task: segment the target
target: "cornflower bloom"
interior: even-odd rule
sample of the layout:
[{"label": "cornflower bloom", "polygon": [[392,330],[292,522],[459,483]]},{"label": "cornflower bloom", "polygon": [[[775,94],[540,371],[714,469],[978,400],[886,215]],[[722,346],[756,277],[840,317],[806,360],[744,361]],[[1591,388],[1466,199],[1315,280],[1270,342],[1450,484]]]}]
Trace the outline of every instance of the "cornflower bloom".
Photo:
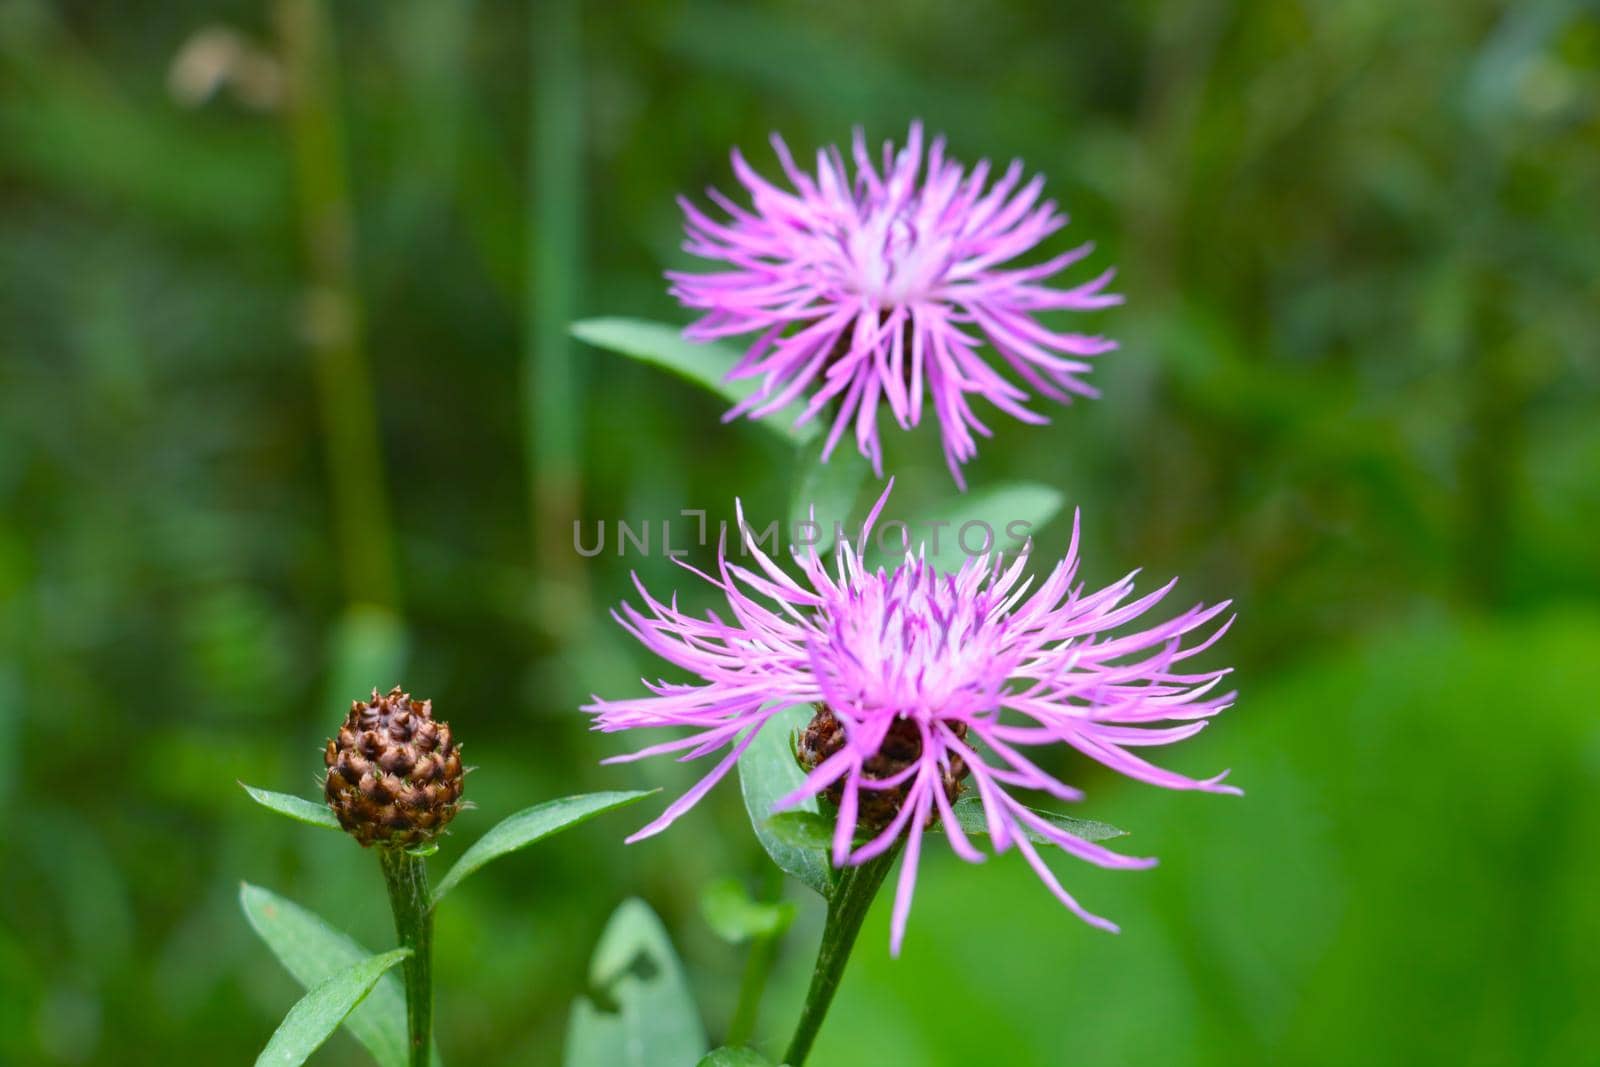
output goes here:
[{"label": "cornflower bloom", "polygon": [[975,395],[1025,423],[1042,424],[1049,419],[1025,406],[1031,394],[999,373],[979,351],[985,341],[1029,387],[1059,402],[1098,393],[1083,380],[1093,358],[1117,347],[1104,337],[1051,330],[1036,318],[1041,311],[1099,309],[1122,302],[1105,291],[1113,270],[1073,288],[1053,289],[1043,283],[1093,250],[1088,243],[1032,266],[1006,267],[1068,223],[1053,201],[1041,201],[1042,175],[1023,184],[1023,164],[1017,160],[991,185],[988,160],[969,170],[946,156],[943,138],[934,138],[925,155],[921,123],[913,123],[903,149],[886,142],[876,166],[859,127],[852,140],[853,177],[837,147],[818,151],[815,175],[800,171],[782,138],[771,138],[792,192],[760,177],[735,149],[732,168],[753,202],[747,209],[712,188],[706,194],[728,217],[719,222],[682,197],[689,253],[732,268],[709,274],[670,272],[671,291],[684,306],[705,312],[684,334],[697,342],[758,333],[728,378],[760,378],[758,390],[727,413],[725,419],[771,415],[809,391],[799,424],[830,410],[825,460],[853,422],[857,447],[883,476],[877,414],[881,401],[904,430],[920,424],[927,394],[938,420],[947,464],[958,486],[965,487],[961,467],[978,452],[974,435],[992,436],[969,402]]},{"label": "cornflower bloom", "polygon": [[1024,574],[1031,544],[1009,563],[999,554],[970,557],[952,574],[908,550],[896,568],[867,569],[861,559],[868,533],[889,497],[886,489],[854,544],[840,542],[831,572],[812,546],[794,556],[801,576],[787,574],[754,541],[739,509],[738,521],[753,568],[731,561],[723,538],[714,576],[682,563],[725,595],[729,615],[694,617],[658,600],[634,576],[644,610],[625,603],[614,616],[643,646],[696,677],[691,683],[645,682],[651,696],[589,703],[596,729],[606,732],[685,726],[693,733],[606,761],[615,763],[672,752],[687,761],[724,752],[710,772],[628,841],[640,840],[667,828],[729,772],[773,714],[796,705],[813,705],[815,716],[797,740],[796,758],[807,771],[802,785],[778,802],[779,810],[821,796],[837,814],[830,855],[835,866],[860,865],[903,843],[904,856],[893,912],[891,949],[898,954],[909,912],[925,829],[940,824],[954,852],[974,863],[985,858],[959,824],[952,804],[969,783],[981,802],[991,847],[997,854],[1015,846],[1053,894],[1082,920],[1114,932],[1114,924],[1085,910],[1060,884],[1030,839],[1035,834],[1081,859],[1107,868],[1144,868],[1156,861],[1122,855],[1061,829],[1017,798],[1017,791],[1035,791],[1068,802],[1083,794],[1039,766],[1026,750],[1064,744],[1133,779],[1166,788],[1238,793],[1219,776],[1197,780],[1157,767],[1130,750],[1188,739],[1232,703],[1233,694],[1214,694],[1227,669],[1185,674],[1182,664],[1221,637],[1231,619],[1211,626],[1228,604],[1197,605],[1161,622],[1140,622],[1172,588],[1172,583],[1135,599],[1133,574],[1093,593],[1077,582],[1079,530],[1076,517],[1069,551],[1036,588]]}]

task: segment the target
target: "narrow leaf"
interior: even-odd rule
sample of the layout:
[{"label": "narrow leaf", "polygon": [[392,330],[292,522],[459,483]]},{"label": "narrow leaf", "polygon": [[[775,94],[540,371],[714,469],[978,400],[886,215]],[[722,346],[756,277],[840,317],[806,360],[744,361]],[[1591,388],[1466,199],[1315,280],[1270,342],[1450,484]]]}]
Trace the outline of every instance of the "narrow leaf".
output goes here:
[{"label": "narrow leaf", "polygon": [[746,1047],[732,1048],[725,1047],[714,1050],[701,1059],[695,1067],[774,1067],[773,1062],[754,1050]]},{"label": "narrow leaf", "polygon": [[[240,892],[240,904],[249,923],[294,978],[307,989],[337,973],[372,956],[368,950],[308,910],[265,889],[244,882]],[[348,1015],[343,1023],[383,1067],[408,1067],[404,993],[396,975],[383,975],[364,1002]]]},{"label": "narrow leaf", "polygon": [[579,998],[570,1013],[564,1067],[657,1067],[668,1064],[694,1064],[705,1054],[708,1042],[681,965],[661,922],[642,900],[626,900],[613,915],[599,941],[591,963],[589,978],[595,999]]},{"label": "narrow leaf", "polygon": [[[783,839],[768,826],[774,803],[803,783],[804,774],[795,760],[792,744],[792,734],[804,728],[812,716],[810,705],[800,705],[778,713],[770,719],[739,761],[740,782],[747,813],[760,843],[777,865],[825,898],[831,895],[835,874],[824,849],[796,846]],[[819,807],[814,798],[792,810],[820,813]]]},{"label": "narrow leaf", "polygon": [[[705,388],[727,401],[738,402],[755,393],[759,386],[758,379],[726,380],[726,376],[736,363],[741,353],[729,345],[686,341],[677,328],[665,324],[624,318],[596,318],[575,322],[570,328],[573,336],[584,342],[664,369]],[[793,423],[803,410],[799,403],[791,405],[757,422],[777,434],[795,443],[808,441],[818,434],[815,420],[797,428]]]},{"label": "narrow leaf", "polygon": [[771,937],[782,933],[794,920],[797,909],[790,901],[762,902],[753,899],[740,881],[731,878],[717,881],[707,886],[701,897],[701,912],[710,927],[723,940],[736,944],[758,937]]},{"label": "narrow leaf", "polygon": [[[818,554],[824,556],[831,550],[841,529],[849,536],[847,524],[862,486],[870,470],[869,462],[847,441],[843,442],[825,463],[820,456],[824,437],[820,436],[801,447],[799,453],[799,469],[790,509],[790,529],[800,529],[797,524],[814,522],[817,528],[810,531]],[[797,541],[805,536],[797,533]]]},{"label": "narrow leaf", "polygon": [[257,788],[241,782],[241,786],[258,804],[303,823],[324,828],[341,829],[339,822],[327,805],[291,795]]},{"label": "narrow leaf", "polygon": [[[980,555],[986,550],[1013,554],[1022,542],[1035,535],[1060,511],[1064,500],[1060,492],[1047,486],[1030,483],[1016,483],[971,492],[906,520],[913,554],[921,547],[927,557],[941,572],[955,572],[969,556]],[[868,555],[869,565],[893,567],[904,558],[905,548],[900,545],[898,532],[886,532],[882,549],[875,534]]]},{"label": "narrow leaf", "polygon": [[[1081,819],[1039,809],[1029,808],[1031,812],[1050,824],[1072,835],[1087,841],[1096,842],[1127,836],[1127,832],[1103,822]],[[962,830],[969,835],[987,835],[988,829],[984,808],[978,795],[970,792],[953,803],[953,811]],[[1048,838],[1032,828],[1022,827],[1029,840],[1037,843],[1050,844]]]},{"label": "narrow leaf", "polygon": [[412,953],[410,949],[398,949],[369,958],[337,972],[317,984],[291,1008],[256,1061],[256,1067],[298,1067],[327,1040],[352,1011],[364,1000],[387,971]]},{"label": "narrow leaf", "polygon": [[563,1062],[563,1067],[622,1067],[629,1062],[628,1035],[617,1013],[601,1011],[589,998],[580,997],[573,1003],[569,1014]]},{"label": "narrow leaf", "polygon": [[491,861],[603,813],[623,807],[650,795],[654,791],[609,791],[562,798],[531,807],[508,817],[487,832],[465,852],[434,889],[432,899],[433,906],[464,879]]}]

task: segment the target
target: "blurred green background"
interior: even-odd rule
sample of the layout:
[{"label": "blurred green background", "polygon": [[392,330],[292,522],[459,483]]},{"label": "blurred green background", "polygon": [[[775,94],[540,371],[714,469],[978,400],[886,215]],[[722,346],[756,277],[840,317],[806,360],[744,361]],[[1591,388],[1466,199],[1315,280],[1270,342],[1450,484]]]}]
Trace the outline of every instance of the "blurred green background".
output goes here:
[{"label": "blurred green background", "polygon": [[[576,707],[592,691],[625,696],[656,672],[604,617],[635,566],[653,587],[705,599],[660,558],[579,558],[569,547],[573,516],[660,520],[685,507],[781,514],[792,457],[759,428],[719,425],[717,401],[659,373],[563,339],[573,317],[625,313],[681,323],[660,271],[684,263],[673,194],[730,185],[729,146],[774,172],[765,135],[777,129],[803,154],[862,125],[877,140],[921,116],[963,160],[1025,158],[1074,217],[1049,250],[1093,238],[1129,300],[1098,323],[1124,343],[1094,374],[1105,399],[1061,411],[1043,431],[1004,421],[968,472],[973,485],[1043,480],[1084,510],[1087,578],[1184,575],[1180,599],[1236,597],[1241,619],[1212,660],[1238,666],[1239,706],[1165,762],[1191,772],[1232,767],[1244,800],[1160,792],[1057,759],[1090,793],[1080,813],[1131,828],[1128,850],[1163,857],[1154,872],[1114,874],[1060,860],[1065,883],[1126,933],[1099,934],[1061,911],[1013,853],[974,869],[931,847],[902,959],[887,959],[886,906],[871,918],[814,1062],[824,1065],[1600,1063],[1600,219],[1600,16],[1580,2],[1076,3],[841,2],[497,5],[422,0],[135,5],[0,1],[0,791],[0,1063],[35,1064],[249,1063],[298,991],[236,910],[241,878],[293,896],[374,946],[390,943],[377,864],[344,839],[294,826],[251,805],[234,780],[314,795],[321,741],[365,688],[402,681],[451,720],[478,770],[450,853],[516,807],[577,790],[687,784],[686,767],[596,765],[628,743],[591,734]],[[484,871],[440,913],[441,1047],[455,1065],[558,1064],[565,1016],[606,915],[629,893],[646,898],[672,929],[714,1038],[727,1027],[743,957],[708,931],[696,902],[708,881],[764,871],[734,787],[722,788],[664,837],[622,848],[645,808],[606,817]],[[792,1025],[821,918],[806,900],[758,1031],[775,1052]],[[931,425],[890,443],[907,504],[950,492]],[[339,1034],[314,1062],[356,1063],[360,1048]],[[1066,544],[1060,520],[1038,536],[1047,554]]]}]

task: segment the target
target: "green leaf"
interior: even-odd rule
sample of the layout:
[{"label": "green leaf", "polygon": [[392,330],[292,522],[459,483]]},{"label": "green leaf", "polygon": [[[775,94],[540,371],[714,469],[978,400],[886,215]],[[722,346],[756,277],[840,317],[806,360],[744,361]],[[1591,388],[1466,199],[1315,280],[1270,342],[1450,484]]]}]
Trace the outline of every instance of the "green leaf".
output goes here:
[{"label": "green leaf", "polygon": [[[728,382],[725,378],[741,354],[731,346],[712,343],[696,343],[685,340],[677,328],[664,324],[640,320],[607,317],[583,320],[571,325],[571,335],[584,342],[665,369],[732,402],[742,401],[757,391],[759,384],[754,378]],[[815,420],[797,428],[793,425],[803,408],[797,402],[757,422],[777,434],[795,443],[808,442],[819,433]]]},{"label": "green leaf", "polygon": [[326,804],[312,801],[295,796],[257,788],[241,782],[240,786],[259,804],[297,821],[315,826],[339,830],[341,826],[332,811]]},{"label": "green leaf", "polygon": [[[1072,835],[1087,841],[1096,842],[1126,836],[1128,832],[1102,822],[1081,819],[1029,807],[1028,810],[1050,824]],[[988,835],[988,828],[985,813],[980,797],[973,792],[959,798],[953,805],[953,811],[962,830],[969,835]],[[1048,838],[1034,829],[1022,827],[1028,839],[1036,843],[1051,844]]]},{"label": "green leaf", "polygon": [[589,978],[593,998],[579,998],[570,1014],[564,1062],[565,1067],[659,1067],[663,1065],[696,1063],[704,1055],[708,1042],[681,965],[660,920],[642,900],[629,899],[616,910],[601,937],[591,962]]},{"label": "green leaf", "polygon": [[746,1047],[732,1048],[725,1047],[714,1050],[701,1059],[695,1067],[774,1067],[773,1062],[754,1050]]},{"label": "green leaf", "polygon": [[[373,955],[364,947],[303,907],[260,887],[243,882],[240,892],[240,903],[248,922],[293,977],[305,988],[311,988],[340,971],[358,964]],[[367,997],[343,1022],[347,1029],[364,1045],[382,1067],[408,1067],[408,1045],[403,988],[395,975],[385,974]]]},{"label": "green leaf", "polygon": [[[767,825],[773,817],[772,807],[777,800],[802,784],[805,775],[794,758],[792,734],[805,728],[813,713],[810,705],[799,705],[774,714],[739,761],[740,782],[747,813],[760,843],[780,868],[826,898],[831,895],[835,874],[824,849],[792,845]],[[792,810],[821,814],[817,801],[812,798]]]},{"label": "green leaf", "polygon": [[256,1067],[298,1067],[327,1040],[352,1011],[365,999],[385,973],[410,954],[410,949],[401,948],[361,961],[350,967],[336,972],[314,986],[291,1008],[256,1061]]},{"label": "green leaf", "polygon": [[824,557],[834,545],[841,527],[849,534],[847,524],[862,486],[870,470],[870,465],[849,440],[843,441],[826,463],[820,458],[824,436],[818,435],[816,439],[802,446],[799,453],[799,470],[790,507],[790,526],[793,531],[798,523],[815,521],[818,528],[816,532],[816,552]]},{"label": "green leaf", "polygon": [[764,825],[778,839],[796,848],[831,850],[835,824],[826,816],[819,812],[804,810],[789,810],[773,814]]},{"label": "green leaf", "polygon": [[434,907],[451,890],[468,876],[495,859],[606,812],[627,806],[656,791],[609,791],[567,797],[539,804],[512,815],[489,830],[465,852],[434,889],[431,900]]},{"label": "green leaf", "polygon": [[601,1011],[590,999],[581,997],[573,1003],[569,1014],[563,1067],[607,1067],[626,1064],[628,1060],[626,1031],[617,1014]]},{"label": "green leaf", "polygon": [[[778,839],[794,847],[802,849],[820,849],[826,853],[831,851],[836,824],[831,816],[808,810],[788,810],[775,814],[767,820],[766,827]],[[859,825],[852,843],[857,846],[864,845],[871,840],[871,833],[865,833]]]},{"label": "green leaf", "polygon": [[759,937],[773,937],[785,931],[795,918],[798,909],[789,901],[761,902],[753,899],[739,880],[730,878],[712,882],[701,895],[701,912],[709,926],[721,939],[735,944]]},{"label": "green leaf", "polygon": [[[971,550],[974,555],[982,553],[985,541],[990,541],[990,549],[1013,555],[1021,542],[1034,535],[1062,509],[1063,495],[1051,487],[1031,483],[1015,483],[970,492],[906,520],[913,553],[921,541],[928,560],[944,573],[959,569]],[[870,567],[893,567],[904,558],[904,549],[898,544],[899,528],[885,532],[881,549],[876,529],[867,556]]]}]

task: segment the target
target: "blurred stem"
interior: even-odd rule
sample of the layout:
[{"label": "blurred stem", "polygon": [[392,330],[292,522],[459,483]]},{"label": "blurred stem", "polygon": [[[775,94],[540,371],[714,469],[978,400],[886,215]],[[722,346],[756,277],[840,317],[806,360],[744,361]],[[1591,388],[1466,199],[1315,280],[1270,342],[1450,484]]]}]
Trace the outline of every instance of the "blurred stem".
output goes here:
[{"label": "blurred stem", "polygon": [[1135,180],[1126,184],[1129,258],[1136,259],[1148,300],[1167,300],[1176,295],[1178,258],[1173,249],[1184,207],[1181,199],[1190,184],[1194,157],[1193,142],[1230,7],[1218,0],[1188,0],[1170,7],[1154,25],[1145,66],[1146,74],[1136,134],[1141,157]]},{"label": "blurred stem", "polygon": [[825,1018],[838,987],[861,926],[879,889],[893,864],[899,849],[891,849],[884,854],[858,866],[842,868],[829,901],[827,917],[812,978],[800,1019],[783,1060],[786,1067],[802,1067]]},{"label": "blurred stem", "polygon": [[433,1003],[431,979],[432,914],[425,859],[402,848],[380,848],[379,853],[400,946],[412,949],[412,955],[403,962],[403,982],[406,1001],[410,1067],[429,1067]]},{"label": "blurred stem", "polygon": [[1467,365],[1474,372],[1468,376],[1467,416],[1459,445],[1458,463],[1462,497],[1458,569],[1465,594],[1484,606],[1499,607],[1505,598],[1507,565],[1513,533],[1515,477],[1521,463],[1526,434],[1524,411],[1526,392],[1519,369],[1526,364],[1494,309],[1498,303],[1492,296],[1479,304],[1477,328],[1471,336],[1477,351],[1469,353]]},{"label": "blurred stem", "polygon": [[727,1032],[726,1045],[735,1047],[747,1044],[758,1023],[760,1003],[776,958],[779,938],[775,935],[761,935],[752,940],[742,978],[736,1008]]},{"label": "blurred stem", "polygon": [[[550,0],[534,9],[531,46],[533,71],[528,146],[529,210],[525,235],[523,414],[536,561],[539,573],[561,591],[582,590],[583,575],[567,542],[578,511],[582,400],[567,331],[574,314],[581,274],[580,229],[583,171],[583,151],[579,5],[577,0]],[[579,611],[545,612],[554,633],[566,632],[571,620],[558,616],[584,613]],[[581,604],[581,597],[549,597],[557,604]]]},{"label": "blurred stem", "polygon": [[294,184],[307,272],[305,330],[312,357],[330,474],[333,515],[348,601],[395,609],[398,599],[391,520],[383,477],[380,442],[371,378],[362,344],[363,312],[355,279],[353,221],[343,155],[343,132],[338,109],[339,94],[332,28],[323,0],[280,0],[277,10],[287,77],[286,113]]},{"label": "blurred stem", "polygon": [[[754,937],[750,946],[740,986],[737,1004],[725,1038],[728,1046],[746,1045],[757,1026],[761,1001],[776,958],[778,945],[782,935],[782,930],[773,933]],[[763,886],[762,901],[775,902],[781,898],[783,885],[783,872],[773,864],[768,863],[763,865],[767,873],[767,883]]]},{"label": "blurred stem", "polygon": [[1515,283],[1501,273],[1502,263],[1483,250],[1505,248],[1508,239],[1494,222],[1502,217],[1499,201],[1506,178],[1500,139],[1490,130],[1469,128],[1458,159],[1453,203],[1466,208],[1466,223],[1454,229],[1460,239],[1459,256],[1472,267],[1467,286],[1472,298],[1462,305],[1467,318],[1456,331],[1466,349],[1459,357],[1466,374],[1465,420],[1458,446],[1457,462],[1462,495],[1458,570],[1464,593],[1484,606],[1499,606],[1504,598],[1514,523],[1516,480],[1526,442],[1526,353],[1521,352],[1502,297]]}]

